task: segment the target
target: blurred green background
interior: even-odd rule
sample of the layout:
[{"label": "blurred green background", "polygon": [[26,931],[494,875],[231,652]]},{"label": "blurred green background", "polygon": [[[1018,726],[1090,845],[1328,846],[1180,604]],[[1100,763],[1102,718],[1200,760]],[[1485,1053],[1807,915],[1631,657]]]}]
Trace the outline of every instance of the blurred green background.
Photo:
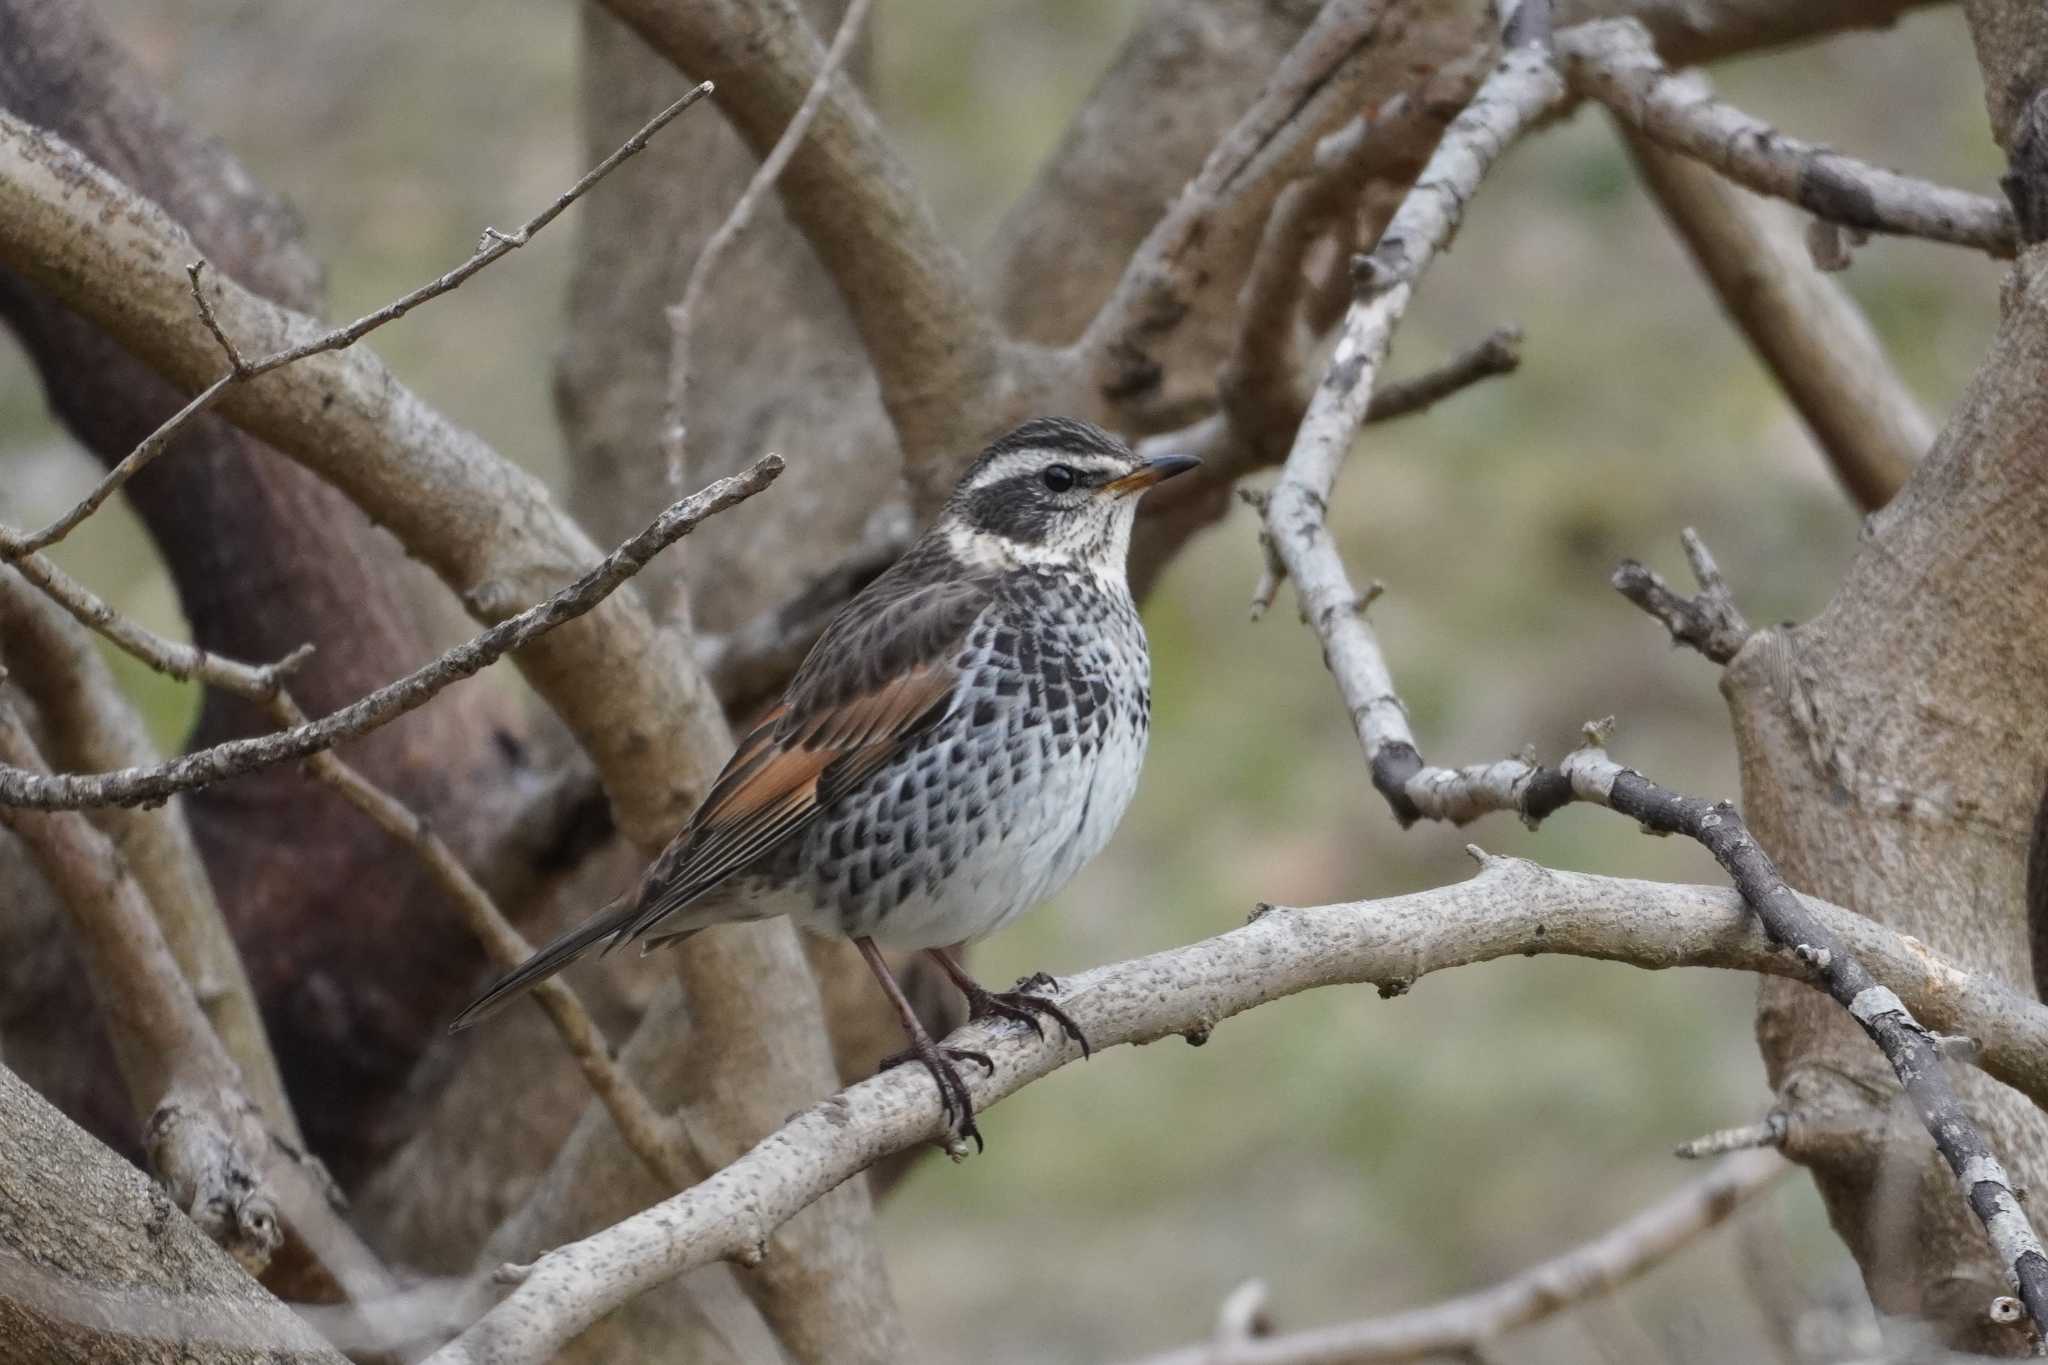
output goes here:
[{"label": "blurred green background", "polygon": [[[1266,1278],[1280,1323],[1293,1327],[1412,1305],[1483,1284],[1605,1227],[1692,1174],[1667,1152],[1695,1132],[1753,1119],[1769,1101],[1750,1035],[1752,981],[1543,958],[1432,976],[1394,1002],[1361,988],[1300,996],[1218,1027],[1209,1045],[1116,1050],[1030,1089],[987,1118],[987,1158],[922,1164],[882,1215],[896,1285],[928,1359],[1110,1360],[1205,1336],[1220,1298],[1247,1276]],[[1821,608],[1854,546],[1858,524],[1797,421],[1698,282],[1600,117],[1588,111],[1516,151],[1494,178],[1396,340],[1396,374],[1432,365],[1506,320],[1527,328],[1524,367],[1420,418],[1373,429],[1348,468],[1335,509],[1353,573],[1389,586],[1373,613],[1429,757],[1450,763],[1568,746],[1583,720],[1617,714],[1619,755],[1676,787],[1734,797],[1737,769],[1713,673],[1605,588],[1614,560],[1636,554],[1679,576],[1678,529],[1700,528],[1754,620],[1801,618]],[[1511,822],[1400,832],[1373,791],[1313,642],[1283,606],[1254,626],[1244,610],[1259,558],[1243,509],[1179,560],[1150,604],[1158,711],[1149,770],[1118,841],[1057,903],[979,950],[986,977],[1075,968],[1167,947],[1237,925],[1256,900],[1302,903],[1392,895],[1468,875],[1467,839],[1564,867],[1718,881],[1705,855],[1597,812],[1567,811],[1533,836]],[[482,226],[518,223],[576,175],[575,7],[555,0],[105,0],[98,9],[184,110],[297,205],[329,274],[332,316],[365,312],[467,255]],[[1135,0],[881,0],[875,18],[875,100],[958,241],[977,246],[1054,141],[1137,12]],[[1723,92],[1790,131],[1983,192],[1999,173],[1960,13],[1941,10],[1874,33],[1718,69]],[[573,233],[559,228],[450,297],[382,331],[373,343],[409,385],[545,477],[561,474],[548,388]],[[1499,1359],[1750,1360],[1762,1346],[1724,1233],[1608,1304],[1513,1339]],[[1995,318],[1998,267],[1961,251],[1880,239],[1844,277],[1929,409],[1944,412],[1980,358]],[[95,470],[49,423],[27,364],[0,341],[0,517],[34,524],[80,494]],[[122,511],[95,519],[58,557],[125,608],[175,632],[176,606],[135,523]],[[1760,1215],[1789,1237],[1801,1295],[1840,1294],[1847,1263],[1804,1183],[1787,1184]],[[166,743],[182,733],[192,696],[128,671]]]}]

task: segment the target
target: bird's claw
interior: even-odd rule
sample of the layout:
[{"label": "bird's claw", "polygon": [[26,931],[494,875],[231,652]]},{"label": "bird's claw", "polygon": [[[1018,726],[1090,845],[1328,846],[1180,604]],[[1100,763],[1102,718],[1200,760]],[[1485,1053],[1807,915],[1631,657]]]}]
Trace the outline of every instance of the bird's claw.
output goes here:
[{"label": "bird's claw", "polygon": [[1025,1023],[1039,1039],[1045,1037],[1039,1016],[1048,1017],[1058,1023],[1065,1035],[1078,1045],[1085,1060],[1091,1055],[1091,1045],[1082,1030],[1061,1007],[1037,991],[1039,987],[1057,991],[1057,982],[1047,974],[1040,972],[1020,980],[1016,990],[1000,993],[983,990],[969,994],[969,1017],[971,1021],[994,1017],[1006,1018]]},{"label": "bird's claw", "polygon": [[992,1059],[985,1053],[970,1049],[937,1046],[925,1038],[907,1049],[884,1058],[878,1069],[885,1071],[914,1060],[922,1064],[935,1081],[948,1127],[958,1140],[972,1139],[978,1153],[984,1150],[984,1142],[975,1122],[971,1094],[955,1063],[968,1062],[979,1064],[988,1075],[995,1070]]}]

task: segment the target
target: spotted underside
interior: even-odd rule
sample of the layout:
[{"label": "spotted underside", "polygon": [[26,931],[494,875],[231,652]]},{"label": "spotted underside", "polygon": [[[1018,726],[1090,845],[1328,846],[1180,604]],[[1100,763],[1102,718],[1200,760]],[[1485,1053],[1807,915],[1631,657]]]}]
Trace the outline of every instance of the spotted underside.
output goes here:
[{"label": "spotted underside", "polygon": [[[953,561],[943,541],[927,541],[874,585],[820,642],[779,706],[743,742],[698,816],[699,836],[675,845],[643,884],[649,892],[623,936],[667,937],[727,919],[782,913],[823,934],[871,937],[895,947],[935,946],[980,938],[1055,891],[1104,845],[1134,792],[1148,728],[1148,663],[1143,632],[1127,590],[1094,574],[1028,566],[991,570]],[[733,892],[701,905],[691,903],[730,874]]]},{"label": "spotted underside", "polygon": [[1106,843],[1134,793],[1148,731],[1149,673],[1146,644],[1123,572],[1138,492],[1186,463],[1142,460],[1105,431],[1066,419],[1039,419],[992,443],[968,469],[932,528],[895,564],[837,613],[776,706],[745,736],[687,826],[651,865],[634,891],[497,981],[455,1021],[464,1027],[592,948],[639,939],[648,947],[714,924],[787,913],[812,931],[914,949],[977,940],[1055,892]]}]

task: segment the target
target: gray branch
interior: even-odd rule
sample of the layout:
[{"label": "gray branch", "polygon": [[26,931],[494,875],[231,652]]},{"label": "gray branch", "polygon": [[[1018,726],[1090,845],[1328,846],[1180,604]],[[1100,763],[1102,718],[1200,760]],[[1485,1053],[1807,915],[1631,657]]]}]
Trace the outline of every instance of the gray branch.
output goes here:
[{"label": "gray branch", "polygon": [[1636,560],[1624,559],[1609,580],[1617,591],[1665,625],[1674,643],[1689,646],[1713,662],[1725,665],[1732,661],[1753,632],[1740,611],[1707,548],[1695,530],[1686,527],[1681,539],[1701,592],[1690,598],[1672,589],[1659,575]]},{"label": "gray branch", "polygon": [[102,805],[134,805],[163,800],[174,793],[317,753],[416,709],[449,686],[593,609],[656,555],[708,517],[743,501],[771,483],[784,467],[780,457],[768,454],[742,472],[675,503],[649,526],[568,587],[446,653],[420,669],[327,716],[278,733],[230,741],[152,767],[89,775],[46,776],[0,765],[0,805],[59,811]]},{"label": "gray branch", "polygon": [[1722,102],[1667,71],[1643,25],[1630,19],[1578,25],[1559,34],[1558,48],[1574,90],[1607,106],[1617,117],[1662,147],[1699,159],[1749,189],[1793,202],[1824,220],[1859,230],[1914,236],[1975,248],[2001,258],[2012,258],[2016,248],[2014,216],[2008,204],[1902,175],[1782,134],[1768,124]]},{"label": "gray branch", "polygon": [[[1386,900],[1305,908],[1268,907],[1243,928],[1192,945],[1079,974],[1067,981],[1059,999],[1099,1048],[1202,1035],[1237,1013],[1317,986],[1369,983],[1396,995],[1432,971],[1515,955],[1561,953],[1652,967],[1715,966],[1813,981],[1811,966],[1772,940],[1732,891],[1552,871],[1521,860],[1482,856],[1482,870],[1468,882]],[[546,1256],[521,1272],[515,1292],[431,1359],[431,1365],[520,1365],[545,1359],[575,1334],[640,1293],[718,1260],[751,1261],[772,1229],[884,1156],[944,1137],[944,1117],[928,1079],[897,1068],[803,1110],[743,1156],[689,1191]],[[2048,1099],[2048,1008],[1992,980],[1950,967],[1919,944],[1844,909],[1800,897],[1801,908],[1845,950],[1870,963],[1901,1001],[1936,1027],[1978,1039],[1986,1072],[2037,1098]],[[969,1078],[980,1111],[1080,1057],[1078,1048],[1060,1036],[1040,1039],[1007,1025],[978,1024],[954,1041],[988,1051],[996,1070]]]}]

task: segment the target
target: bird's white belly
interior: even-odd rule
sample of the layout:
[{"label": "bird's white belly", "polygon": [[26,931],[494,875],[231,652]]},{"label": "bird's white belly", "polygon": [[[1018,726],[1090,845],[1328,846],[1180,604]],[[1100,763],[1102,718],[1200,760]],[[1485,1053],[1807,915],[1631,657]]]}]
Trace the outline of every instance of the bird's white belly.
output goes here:
[{"label": "bird's white belly", "polygon": [[[990,804],[1000,803],[1008,819],[987,821],[969,840],[951,874],[905,895],[865,928],[879,944],[906,950],[981,939],[1055,894],[1107,844],[1135,792],[1145,750],[1146,730],[1141,720],[1122,715],[1107,728],[1094,752],[1035,758],[1015,767],[1005,791],[990,794]],[[848,927],[840,912],[825,910],[806,925],[827,934],[844,934]]]}]

